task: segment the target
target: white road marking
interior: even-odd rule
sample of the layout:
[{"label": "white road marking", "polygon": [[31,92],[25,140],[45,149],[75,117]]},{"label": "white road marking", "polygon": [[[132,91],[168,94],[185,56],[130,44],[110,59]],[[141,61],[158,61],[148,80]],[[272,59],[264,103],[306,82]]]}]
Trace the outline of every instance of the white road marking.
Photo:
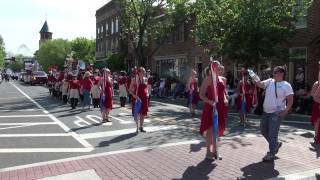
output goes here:
[{"label": "white road marking", "polygon": [[41,111],[41,109],[26,109],[14,110],[4,109],[0,109],[0,112],[24,112],[37,111]]},{"label": "white road marking", "polygon": [[44,178],[38,179],[39,180],[72,180],[102,180],[95,170],[94,169],[90,169],[88,170],[80,171],[69,173],[64,174],[60,175],[52,176]]},{"label": "white road marking", "polygon": [[39,152],[44,153],[44,152],[48,153],[52,152],[89,152],[93,151],[94,148],[10,148],[6,149],[0,149],[0,153],[32,153]]},{"label": "white road marking", "polygon": [[[102,118],[100,116],[94,115],[87,115],[86,118],[96,123],[96,124],[100,124],[102,122]],[[105,122],[107,123],[102,123],[102,126],[111,126],[112,124],[112,122]]]},{"label": "white road marking", "polygon": [[191,140],[189,141],[180,142],[174,143],[169,143],[156,146],[149,146],[137,148],[127,149],[115,151],[113,151],[101,153],[87,155],[74,157],[62,159],[36,163],[11,167],[0,169],[0,172],[10,171],[28,168],[39,166],[48,165],[50,164],[61,163],[65,162],[78,160],[92,158],[103,156],[107,156],[117,154],[129,153],[134,152],[150,150],[159,148],[166,147],[181,145],[194,144],[198,144],[202,142],[203,141],[197,140]]},{"label": "white road marking", "polygon": [[3,100],[10,99],[8,100],[13,99],[17,99],[26,98],[23,96],[19,97],[12,97],[0,98],[0,100]]},{"label": "white road marking", "polygon": [[[182,109],[187,110],[185,109],[189,110],[189,108],[181,105],[170,104],[169,102],[170,106],[171,106]],[[160,102],[155,101],[151,101],[152,103],[159,104],[166,106],[168,106],[168,104]]]},{"label": "white road marking", "polygon": [[[90,144],[85,140],[81,138],[80,137],[79,135],[74,132],[71,132],[71,129],[68,127],[63,123],[59,120],[53,115],[46,110],[38,103],[29,96],[14,84],[10,82],[11,85],[13,86],[21,93],[25,96],[32,102],[40,109],[46,114],[48,115],[48,117],[58,124],[65,132],[69,132],[72,136],[75,139],[85,147],[86,148],[82,148],[86,151],[84,152],[89,152],[93,150],[94,149],[91,144]],[[71,147],[70,149],[72,149]],[[87,151],[88,150],[90,151]]]},{"label": "white road marking", "polygon": [[306,179],[304,180],[311,179],[309,180],[314,179],[318,179],[317,176],[317,175],[319,176],[320,175],[319,171],[320,173],[320,168],[316,169],[310,170],[309,171],[305,171],[297,173],[287,175],[283,176],[276,177],[274,178],[270,178],[266,180],[289,180]]},{"label": "white road marking", "polygon": [[15,125],[17,126],[12,126],[1,128],[0,129],[0,130],[13,129],[24,127],[35,126],[33,125]]},{"label": "white road marking", "polygon": [[72,136],[71,134],[65,133],[53,133],[49,134],[0,134],[0,138],[13,137],[59,137]]},{"label": "white road marking", "polygon": [[[80,137],[84,139],[92,139],[105,137],[118,136],[127,134],[136,132],[136,128],[130,128],[128,129],[124,129],[112,131],[102,132],[90,133],[84,134],[80,134]],[[169,130],[173,130],[178,128],[178,126],[174,125],[167,125],[165,126],[160,126],[144,127],[144,129],[148,132],[164,131]]]},{"label": "white road marking", "polygon": [[114,116],[109,115],[110,118],[111,116],[111,118],[119,121],[121,125],[122,124],[130,124],[135,123],[133,119],[131,120],[133,121],[128,121],[118,118]]},{"label": "white road marking", "polygon": [[49,125],[58,124],[55,122],[34,122],[36,123],[32,122],[28,123],[30,122],[26,123],[0,123],[0,126],[4,126],[19,125]]},{"label": "white road marking", "polygon": [[311,124],[311,122],[307,122],[293,121],[289,121],[285,120],[281,122],[284,123],[291,123],[304,124]]},{"label": "white road marking", "polygon": [[0,118],[18,118],[33,117],[47,117],[50,115],[8,115],[6,116],[0,116]]}]

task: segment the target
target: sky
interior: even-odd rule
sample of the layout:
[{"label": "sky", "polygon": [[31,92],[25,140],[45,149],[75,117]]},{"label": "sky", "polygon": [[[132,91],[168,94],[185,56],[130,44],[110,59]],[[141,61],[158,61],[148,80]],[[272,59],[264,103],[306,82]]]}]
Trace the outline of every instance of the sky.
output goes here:
[{"label": "sky", "polygon": [[40,36],[39,32],[46,19],[48,23],[49,29],[53,34],[53,39],[62,38],[71,40],[77,37],[84,37],[94,39],[95,37],[95,11],[110,1],[108,0],[0,0],[1,7],[0,14],[0,34],[4,40],[6,51],[14,54],[21,53],[25,55],[31,55],[38,49]]}]

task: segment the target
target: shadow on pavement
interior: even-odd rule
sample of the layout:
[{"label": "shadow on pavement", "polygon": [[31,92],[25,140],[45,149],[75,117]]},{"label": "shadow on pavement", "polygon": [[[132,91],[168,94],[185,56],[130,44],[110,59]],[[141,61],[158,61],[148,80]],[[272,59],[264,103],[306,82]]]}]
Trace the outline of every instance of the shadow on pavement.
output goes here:
[{"label": "shadow on pavement", "polygon": [[269,178],[276,177],[279,175],[279,171],[275,170],[274,167],[275,166],[274,162],[270,163],[260,162],[256,163],[254,163],[249,165],[242,168],[241,169],[242,173],[243,171],[243,176],[236,179],[243,180],[248,180],[267,179]]},{"label": "shadow on pavement", "polygon": [[313,142],[311,143],[312,147],[309,148],[310,150],[316,153],[316,158],[319,158],[320,156],[320,144],[315,144],[317,143]]},{"label": "shadow on pavement", "polygon": [[201,149],[202,148],[206,146],[205,142],[201,141],[203,142],[201,142],[197,144],[190,144],[190,149],[189,153],[194,152],[199,152]]},{"label": "shadow on pavement", "polygon": [[134,133],[127,134],[119,136],[107,141],[104,141],[100,142],[98,146],[96,147],[105,147],[110,145],[111,144],[120,142],[131,138],[137,136],[137,133],[134,132]]},{"label": "shadow on pavement", "polygon": [[185,171],[183,174],[181,179],[186,180],[196,180],[194,179],[201,180],[206,180],[211,178],[208,176],[214,169],[217,165],[216,164],[212,164],[212,161],[204,160],[201,162],[196,166],[189,166]]},{"label": "shadow on pavement", "polygon": [[77,128],[73,128],[68,131],[70,132],[75,132],[80,130],[87,129],[93,127],[99,126],[103,124],[102,121],[101,123],[97,123],[82,127]]}]

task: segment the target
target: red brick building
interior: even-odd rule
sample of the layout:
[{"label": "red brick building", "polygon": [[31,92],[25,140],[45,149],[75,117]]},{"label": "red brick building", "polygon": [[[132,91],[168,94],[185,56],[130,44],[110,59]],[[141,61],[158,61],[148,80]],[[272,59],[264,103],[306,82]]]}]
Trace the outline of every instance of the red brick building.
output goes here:
[{"label": "red brick building", "polygon": [[289,81],[294,84],[298,68],[302,68],[304,72],[304,77],[306,85],[312,86],[313,82],[318,78],[318,61],[320,61],[320,0],[314,0],[310,8],[305,12],[305,16],[300,19],[296,24],[296,29],[297,27],[296,33],[289,41],[289,53],[291,54],[290,58],[289,67]]},{"label": "red brick building", "polygon": [[[209,65],[210,57],[205,52],[205,48],[201,47],[197,44],[196,39],[191,36],[191,30],[194,20],[189,23],[182,24],[177,28],[175,32],[171,34],[159,48],[152,57],[151,62],[152,71],[156,73],[161,77],[169,77],[167,76],[176,77],[185,82],[190,77],[191,69],[195,69],[198,73],[200,81],[201,81],[205,67]],[[229,71],[233,72],[234,68],[232,67],[234,66],[232,62],[225,61],[221,59],[225,66],[226,72]]]},{"label": "red brick building", "polygon": [[119,20],[119,5],[115,2],[117,1],[112,0],[96,11],[96,60],[99,61],[103,61],[107,58],[107,54],[114,53],[120,53],[121,49],[120,37]]}]

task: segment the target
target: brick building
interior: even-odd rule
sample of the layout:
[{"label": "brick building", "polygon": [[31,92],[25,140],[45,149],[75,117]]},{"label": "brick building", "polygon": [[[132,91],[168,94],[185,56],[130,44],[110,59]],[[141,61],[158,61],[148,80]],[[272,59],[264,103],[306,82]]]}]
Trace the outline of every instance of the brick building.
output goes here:
[{"label": "brick building", "polygon": [[[154,54],[152,58],[152,71],[156,73],[161,77],[166,77],[170,76],[172,77],[176,77],[184,82],[186,82],[190,75],[191,69],[195,69],[198,73],[200,81],[203,77],[203,72],[205,68],[210,63],[210,58],[204,51],[206,50],[198,45],[197,44],[196,39],[191,36],[191,30],[195,20],[194,17],[191,22],[182,24],[177,28],[175,32],[170,35]],[[233,73],[234,69],[233,66],[235,65],[231,62],[221,58],[222,61],[225,67],[226,71],[230,71]]]},{"label": "brick building", "polygon": [[300,19],[296,24],[296,32],[294,36],[289,40],[289,51],[290,55],[289,70],[289,81],[294,84],[296,80],[295,79],[299,68],[304,70],[304,81],[306,85],[312,86],[313,82],[318,78],[318,62],[320,59],[320,0],[314,0],[311,6],[304,14],[305,16]]},{"label": "brick building", "polygon": [[96,60],[99,61],[104,61],[107,56],[107,54],[114,53],[120,53],[121,51],[119,27],[119,14],[118,16],[119,9],[119,5],[115,2],[117,1],[112,0],[96,11]]}]

